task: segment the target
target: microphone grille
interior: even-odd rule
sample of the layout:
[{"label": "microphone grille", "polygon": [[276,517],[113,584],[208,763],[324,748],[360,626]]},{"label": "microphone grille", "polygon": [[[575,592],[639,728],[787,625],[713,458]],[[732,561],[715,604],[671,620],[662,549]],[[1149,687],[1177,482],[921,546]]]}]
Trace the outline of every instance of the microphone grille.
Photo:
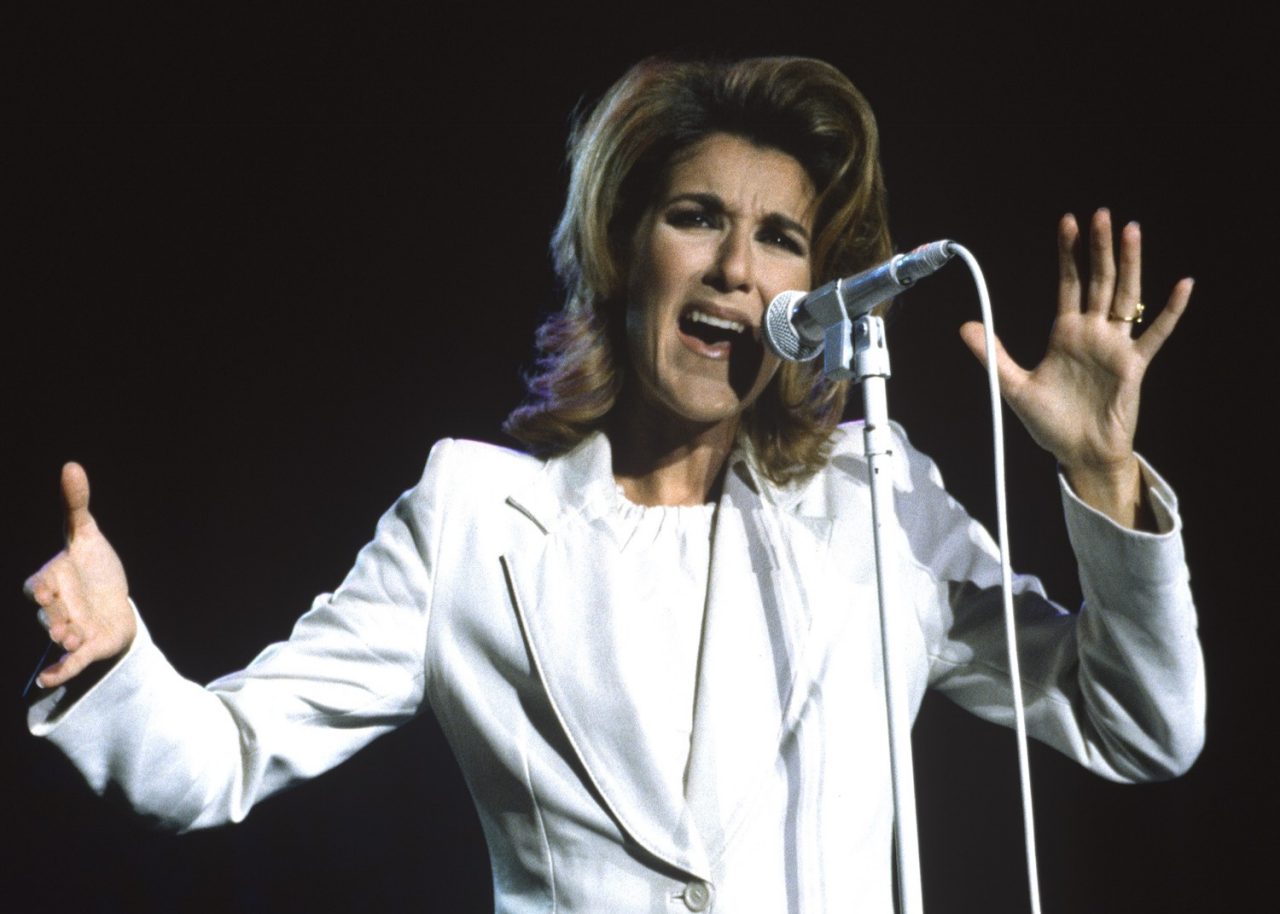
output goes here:
[{"label": "microphone grille", "polygon": [[788,361],[807,361],[816,357],[823,349],[823,341],[810,342],[802,339],[796,330],[792,318],[796,307],[807,294],[800,291],[786,291],[775,297],[767,309],[762,327],[766,344],[779,357]]}]

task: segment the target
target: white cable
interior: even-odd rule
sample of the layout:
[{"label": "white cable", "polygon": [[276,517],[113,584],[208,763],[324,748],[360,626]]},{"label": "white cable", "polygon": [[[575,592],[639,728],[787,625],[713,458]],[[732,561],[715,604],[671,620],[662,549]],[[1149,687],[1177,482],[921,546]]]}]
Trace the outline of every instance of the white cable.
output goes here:
[{"label": "white cable", "polygon": [[1000,552],[1002,596],[1007,640],[1008,660],[1014,708],[1028,880],[1032,914],[1041,913],[1033,809],[1025,717],[1016,639],[1016,626],[1012,595],[1012,576],[1008,542],[1002,403],[996,370],[995,333],[988,289],[981,269],[975,257],[963,246],[952,242],[952,249],[968,266],[977,288],[983,320],[987,369],[992,415],[998,540]]}]

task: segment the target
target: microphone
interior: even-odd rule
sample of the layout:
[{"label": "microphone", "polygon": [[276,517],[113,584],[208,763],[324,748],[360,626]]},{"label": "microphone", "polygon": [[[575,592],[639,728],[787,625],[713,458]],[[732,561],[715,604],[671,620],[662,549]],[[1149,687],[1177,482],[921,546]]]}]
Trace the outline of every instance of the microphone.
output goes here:
[{"label": "microphone", "polygon": [[782,359],[790,361],[807,361],[822,353],[826,329],[840,324],[843,319],[857,320],[878,305],[903,292],[917,281],[941,268],[954,254],[953,243],[947,239],[923,245],[905,254],[899,254],[882,264],[849,277],[832,281],[811,292],[786,291],[774,298],[767,310],[763,324],[764,338],[770,349]]}]

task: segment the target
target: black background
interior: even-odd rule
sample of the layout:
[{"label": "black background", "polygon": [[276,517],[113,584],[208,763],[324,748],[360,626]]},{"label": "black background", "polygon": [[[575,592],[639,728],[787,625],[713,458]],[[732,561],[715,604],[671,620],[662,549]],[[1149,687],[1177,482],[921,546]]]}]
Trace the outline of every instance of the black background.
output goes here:
[{"label": "black background", "polygon": [[[242,825],[173,838],[92,797],[54,749],[26,735],[20,691],[43,645],[20,582],[59,547],[58,466],[74,458],[89,468],[95,515],[121,553],[154,638],[183,672],[203,681],[242,665],[342,576],[384,507],[415,481],[431,442],[445,435],[502,441],[497,425],[519,398],[533,327],[557,300],[545,247],[564,190],[562,147],[570,110],[600,93],[636,58],[655,52],[800,53],[831,60],[861,87],[879,113],[895,235],[900,248],[946,236],[969,246],[985,265],[1005,343],[1027,364],[1039,356],[1052,315],[1056,218],[1106,205],[1145,228],[1145,300],[1155,308],[1180,275],[1198,278],[1191,309],[1150,373],[1138,443],[1179,490],[1209,672],[1209,744],[1191,774],[1170,784],[1117,787],[1033,746],[1045,911],[1231,911],[1257,897],[1276,851],[1269,666],[1277,626],[1266,580],[1272,558],[1275,298],[1271,272],[1276,202],[1274,52],[1259,24],[1203,11],[1193,17],[1113,6],[831,9],[810,4],[551,7],[513,14],[476,2],[367,7],[321,15],[297,5],[181,14],[166,6],[86,13],[57,4],[0,13],[4,78],[2,349],[4,498],[0,582],[10,595],[0,682],[11,699],[4,720],[6,858],[0,902],[9,911],[53,903],[81,911],[491,911],[488,865],[466,790],[428,718],[383,739],[334,772],[263,804]],[[1013,737],[930,698],[916,734],[927,904],[931,913],[1025,911]],[[904,300],[892,324],[891,412],[940,463],[951,489],[980,518],[993,515],[983,378],[954,333],[978,308],[963,268],[955,265]],[[1068,604],[1079,598],[1060,523],[1052,462],[1011,426],[1009,450],[1015,565],[1038,574]]]}]

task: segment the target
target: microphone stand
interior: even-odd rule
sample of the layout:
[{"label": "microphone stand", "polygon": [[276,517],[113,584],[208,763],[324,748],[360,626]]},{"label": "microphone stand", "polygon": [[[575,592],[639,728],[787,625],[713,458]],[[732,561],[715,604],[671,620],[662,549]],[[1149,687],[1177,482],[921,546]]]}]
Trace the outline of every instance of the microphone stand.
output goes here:
[{"label": "microphone stand", "polygon": [[892,469],[893,438],[889,427],[886,386],[890,371],[884,319],[869,312],[851,323],[842,297],[837,293],[843,318],[826,329],[824,345],[824,376],[834,380],[852,380],[862,385],[865,411],[864,438],[871,493],[873,538],[882,643],[892,785],[895,813],[895,856],[900,914],[923,914],[923,896],[919,855],[907,675],[903,668],[902,635],[898,634],[903,614],[891,612],[883,536],[884,527],[894,516]]}]

